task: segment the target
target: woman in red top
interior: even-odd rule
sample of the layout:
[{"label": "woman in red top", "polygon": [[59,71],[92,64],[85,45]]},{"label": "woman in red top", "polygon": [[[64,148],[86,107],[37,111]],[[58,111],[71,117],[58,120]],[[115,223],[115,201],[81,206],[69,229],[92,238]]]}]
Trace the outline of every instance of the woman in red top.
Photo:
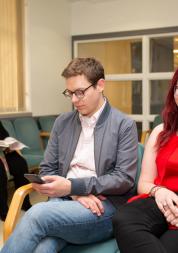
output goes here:
[{"label": "woman in red top", "polygon": [[141,173],[138,184],[138,197],[121,207],[113,218],[114,231],[119,248],[122,253],[174,253],[178,253],[178,170],[178,71],[177,69],[170,84],[170,85],[163,113],[163,123],[154,128],[146,145],[142,165]]}]

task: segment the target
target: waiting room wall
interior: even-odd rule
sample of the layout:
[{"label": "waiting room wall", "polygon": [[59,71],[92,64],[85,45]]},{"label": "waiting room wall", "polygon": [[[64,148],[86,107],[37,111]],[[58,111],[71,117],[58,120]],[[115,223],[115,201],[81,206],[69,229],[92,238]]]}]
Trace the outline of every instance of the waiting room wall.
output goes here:
[{"label": "waiting room wall", "polygon": [[27,89],[26,93],[28,104],[28,110],[31,111],[34,116],[43,115],[57,114],[62,112],[71,110],[71,103],[61,94],[65,87],[63,78],[60,75],[63,69],[71,58],[70,27],[70,3],[65,0],[25,0],[26,23],[25,42],[26,64],[26,75]]},{"label": "waiting room wall", "polygon": [[163,27],[176,26],[178,25],[177,12],[178,4],[178,0],[164,0],[166,1],[158,0],[104,0],[78,0],[72,2],[72,8],[71,31],[72,35],[103,33],[124,31],[146,29]]}]

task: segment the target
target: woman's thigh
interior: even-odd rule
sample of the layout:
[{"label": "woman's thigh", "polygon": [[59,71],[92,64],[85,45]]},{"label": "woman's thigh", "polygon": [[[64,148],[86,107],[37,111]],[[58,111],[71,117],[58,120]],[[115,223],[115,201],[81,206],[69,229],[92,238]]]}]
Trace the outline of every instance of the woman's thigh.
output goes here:
[{"label": "woman's thigh", "polygon": [[127,253],[132,251],[136,253],[144,252],[147,253],[153,252],[156,253],[161,253],[166,252],[164,248],[159,239],[159,238],[167,229],[167,224],[163,214],[159,210],[154,200],[155,199],[148,198],[146,199],[141,199],[125,205],[118,210],[117,214],[113,217],[114,231],[115,235],[121,252]]},{"label": "woman's thigh", "polygon": [[167,230],[160,238],[160,240],[162,244],[167,251],[169,253],[177,253],[178,251],[178,230]]}]

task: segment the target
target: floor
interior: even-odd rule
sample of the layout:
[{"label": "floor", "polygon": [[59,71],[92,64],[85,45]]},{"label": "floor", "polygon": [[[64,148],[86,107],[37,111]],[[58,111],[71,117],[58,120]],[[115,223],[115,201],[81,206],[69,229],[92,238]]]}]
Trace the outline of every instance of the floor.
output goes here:
[{"label": "floor", "polygon": [[[43,196],[38,194],[39,193],[33,192],[30,195],[30,199],[32,204],[34,204],[40,201],[45,201],[46,199],[47,198]],[[0,249],[2,248],[3,242],[3,233],[2,235],[3,229],[3,224],[5,223],[0,220]],[[9,191],[10,191],[9,198],[11,199],[12,196],[14,191],[13,187],[11,187]],[[21,217],[24,213],[24,211],[21,211]],[[9,201],[10,203],[10,200]]]}]

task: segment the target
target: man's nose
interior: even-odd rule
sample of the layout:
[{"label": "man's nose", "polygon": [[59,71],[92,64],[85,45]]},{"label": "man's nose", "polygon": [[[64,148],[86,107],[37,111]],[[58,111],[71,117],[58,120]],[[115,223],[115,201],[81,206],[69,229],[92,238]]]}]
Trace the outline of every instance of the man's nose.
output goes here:
[{"label": "man's nose", "polygon": [[74,103],[79,100],[77,96],[76,97],[75,93],[73,93],[71,99],[72,103]]}]

